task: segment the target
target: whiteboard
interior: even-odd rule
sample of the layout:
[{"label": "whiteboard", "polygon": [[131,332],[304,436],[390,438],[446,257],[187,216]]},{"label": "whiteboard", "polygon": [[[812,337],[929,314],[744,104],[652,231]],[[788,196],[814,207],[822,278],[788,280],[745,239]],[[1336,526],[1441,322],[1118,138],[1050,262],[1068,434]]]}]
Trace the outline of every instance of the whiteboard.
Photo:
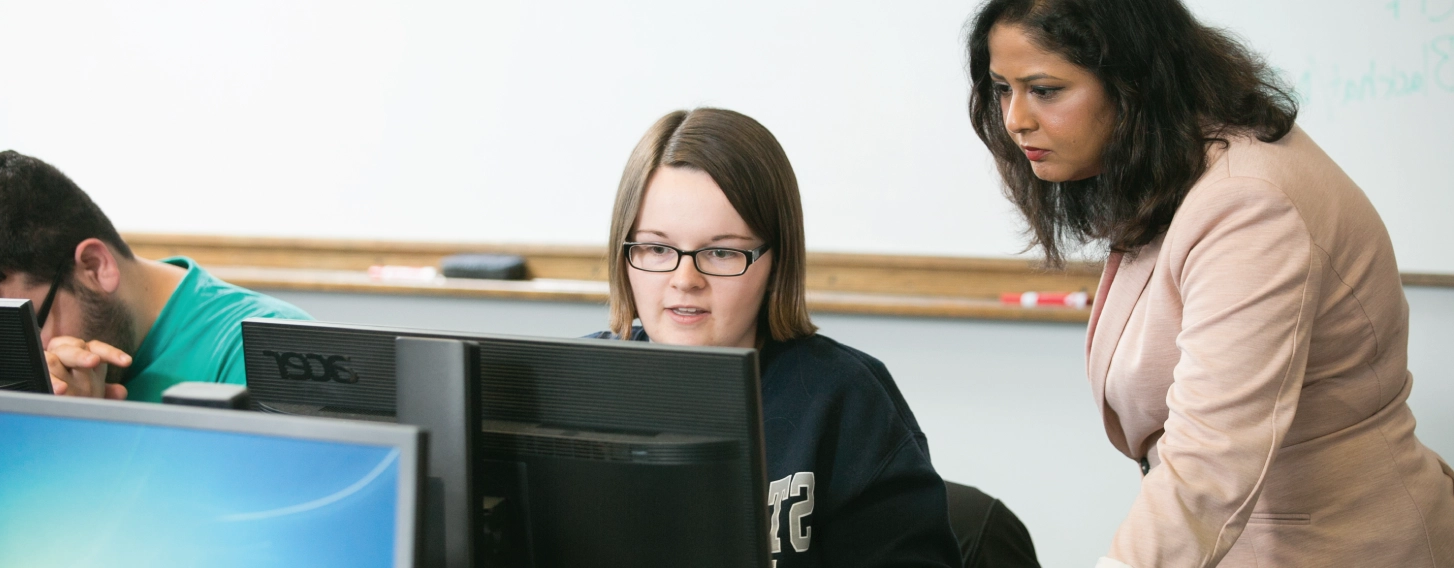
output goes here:
[{"label": "whiteboard", "polygon": [[[627,154],[650,123],[669,110],[707,105],[736,109],[760,120],[778,136],[798,172],[811,251],[985,256],[1012,256],[1021,250],[1020,224],[1002,195],[990,160],[968,124],[961,28],[977,2],[943,0],[701,3],[675,0],[536,2],[443,2],[262,0],[242,2],[0,0],[0,146],[41,157],[63,169],[95,198],[123,231],[505,243],[603,244],[613,197]],[[1205,20],[1231,29],[1264,54],[1297,86],[1305,107],[1299,122],[1369,194],[1390,228],[1403,271],[1453,273],[1454,182],[1444,173],[1454,142],[1454,0],[1194,0],[1189,6]]]}]

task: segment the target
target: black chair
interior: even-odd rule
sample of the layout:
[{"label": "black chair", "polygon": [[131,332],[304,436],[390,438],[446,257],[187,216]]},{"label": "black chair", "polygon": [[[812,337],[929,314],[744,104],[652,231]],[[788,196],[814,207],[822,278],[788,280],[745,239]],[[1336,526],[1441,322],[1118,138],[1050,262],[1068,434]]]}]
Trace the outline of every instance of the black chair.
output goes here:
[{"label": "black chair", "polygon": [[1039,568],[1031,536],[1023,524],[999,499],[992,497],[973,487],[946,481],[950,521],[959,542],[965,568]]}]

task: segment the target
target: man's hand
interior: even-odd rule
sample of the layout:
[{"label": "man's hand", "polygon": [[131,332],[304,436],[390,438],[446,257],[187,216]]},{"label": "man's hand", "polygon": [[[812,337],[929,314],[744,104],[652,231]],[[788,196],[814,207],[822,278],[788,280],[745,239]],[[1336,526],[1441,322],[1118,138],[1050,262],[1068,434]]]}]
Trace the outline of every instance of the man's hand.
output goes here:
[{"label": "man's hand", "polygon": [[109,366],[126,367],[132,363],[131,356],[111,345],[95,340],[87,342],[74,337],[60,336],[51,339],[45,353],[55,394],[60,395],[115,399],[125,399],[127,390],[123,385],[105,383]]}]

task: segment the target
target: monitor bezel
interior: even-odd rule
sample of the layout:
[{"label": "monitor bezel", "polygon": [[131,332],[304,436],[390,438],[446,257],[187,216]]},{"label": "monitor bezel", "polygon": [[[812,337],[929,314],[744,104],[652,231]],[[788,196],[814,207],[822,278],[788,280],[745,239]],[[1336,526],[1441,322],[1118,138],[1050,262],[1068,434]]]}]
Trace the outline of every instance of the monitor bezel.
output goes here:
[{"label": "monitor bezel", "polygon": [[415,426],[257,413],[232,410],[57,396],[23,392],[0,391],[0,413],[32,415],[68,419],[88,420],[233,433],[397,448],[399,452],[399,469],[396,511],[400,518],[409,522],[396,523],[393,565],[397,568],[413,568],[418,567],[420,495],[427,436],[423,430]]},{"label": "monitor bezel", "polygon": [[[456,330],[429,329],[327,321],[253,317],[244,319],[242,324],[254,325],[347,331],[364,331],[420,338],[456,340],[466,341],[494,339],[534,343],[561,343],[585,345],[600,345],[601,339],[576,337],[555,337]],[[676,345],[653,342],[619,341],[615,343],[629,349],[678,351],[705,354],[730,354],[741,355],[756,353],[757,349],[740,347],[698,346]]]},{"label": "monitor bezel", "polygon": [[25,348],[36,366],[35,374],[30,380],[35,381],[35,391],[8,391],[12,392],[34,392],[42,394],[54,394],[39,328],[37,324],[35,311],[29,299],[0,298],[0,310],[13,310],[19,314],[19,318],[25,328],[22,332],[28,344]]}]

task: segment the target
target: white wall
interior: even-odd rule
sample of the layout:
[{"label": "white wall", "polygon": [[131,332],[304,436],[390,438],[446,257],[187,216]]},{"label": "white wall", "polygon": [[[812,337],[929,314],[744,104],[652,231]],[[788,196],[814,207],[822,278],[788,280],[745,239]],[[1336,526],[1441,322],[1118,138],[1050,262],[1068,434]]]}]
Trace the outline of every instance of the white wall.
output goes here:
[{"label": "white wall", "polygon": [[[1043,567],[1090,566],[1103,554],[1138,491],[1139,469],[1106,441],[1099,413],[1093,403],[1084,370],[1084,325],[833,315],[814,316],[823,333],[881,359],[889,368],[929,438],[935,466],[946,479],[975,486],[1002,499],[1024,521],[1031,532]],[[270,291],[273,295],[296,304],[322,320],[481,332],[573,337],[604,329],[607,313],[600,305]],[[1422,441],[1447,459],[1454,454],[1454,354],[1454,289],[1409,288],[1411,342],[1409,356],[1416,384],[1409,402],[1419,422],[1416,432]]]},{"label": "white wall", "polygon": [[[804,194],[810,249],[838,251],[998,256],[1018,251],[1017,226],[967,116],[960,29],[978,0],[735,2],[731,4],[661,0],[627,2],[443,2],[284,0],[233,2],[0,0],[0,148],[15,148],[58,164],[93,194],[124,231],[496,242],[595,244],[604,241],[612,195],[626,156],[647,125],[668,110],[699,105],[732,107],[758,118],[777,134],[797,168]],[[1404,271],[1454,272],[1453,231],[1443,217],[1454,210],[1454,183],[1444,172],[1454,123],[1454,0],[1190,0],[1196,13],[1243,34],[1299,87],[1306,106],[1301,123],[1366,189],[1388,222]]]}]

